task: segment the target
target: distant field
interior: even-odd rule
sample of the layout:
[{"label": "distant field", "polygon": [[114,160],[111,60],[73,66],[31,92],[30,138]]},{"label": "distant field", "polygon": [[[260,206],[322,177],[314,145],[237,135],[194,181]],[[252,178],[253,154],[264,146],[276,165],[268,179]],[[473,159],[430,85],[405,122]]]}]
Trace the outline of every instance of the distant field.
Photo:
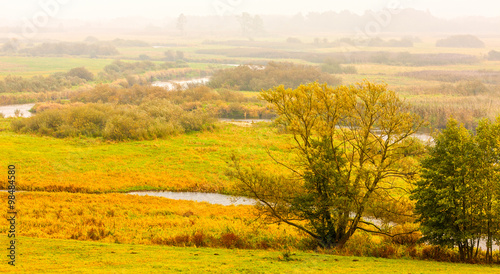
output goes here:
[{"label": "distant field", "polygon": [[0,266],[0,271],[14,271],[18,273],[51,272],[96,273],[166,273],[179,272],[202,273],[444,273],[448,274],[487,273],[499,273],[500,267],[494,266],[444,263],[414,260],[352,257],[300,252],[292,252],[291,261],[283,260],[283,253],[279,251],[229,249],[195,248],[104,243],[19,237],[17,266],[13,267],[7,264],[4,257]]},{"label": "distant field", "polygon": [[358,46],[348,45],[339,47],[323,48],[319,49],[318,52],[335,52],[358,51],[379,52],[379,51],[402,52],[408,52],[413,54],[428,53],[441,53],[445,52],[447,53],[468,54],[476,56],[481,57],[487,54],[490,50],[492,49],[488,47],[484,48],[451,48],[435,47],[435,45],[431,43],[415,43],[414,47],[376,47]]},{"label": "distant field", "polygon": [[71,69],[77,67],[85,67],[89,70],[94,73],[101,71],[104,67],[113,61],[110,59],[95,59],[85,58],[63,57],[12,57],[0,56],[0,79],[8,75],[13,75],[27,77],[31,77],[37,75],[48,75],[57,72],[66,72]]}]

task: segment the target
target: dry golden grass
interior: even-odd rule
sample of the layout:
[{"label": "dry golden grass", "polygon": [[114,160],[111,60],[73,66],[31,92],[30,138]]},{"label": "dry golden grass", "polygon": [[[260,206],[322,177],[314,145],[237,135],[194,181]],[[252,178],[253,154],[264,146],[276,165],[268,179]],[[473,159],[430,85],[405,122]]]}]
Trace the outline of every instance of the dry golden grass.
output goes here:
[{"label": "dry golden grass", "polygon": [[[173,200],[159,197],[128,195],[130,194],[79,194],[67,193],[25,192],[16,194],[16,200],[18,236],[24,236],[41,238],[70,239],[120,243],[151,244],[160,244],[180,246],[192,246],[254,248],[280,248],[285,245],[295,245],[303,237],[291,229],[274,225],[265,225],[255,220],[254,210],[253,206],[226,206],[180,200]],[[6,217],[0,221],[0,234],[6,234],[8,227]],[[6,201],[8,193],[0,193],[0,200]]]}]

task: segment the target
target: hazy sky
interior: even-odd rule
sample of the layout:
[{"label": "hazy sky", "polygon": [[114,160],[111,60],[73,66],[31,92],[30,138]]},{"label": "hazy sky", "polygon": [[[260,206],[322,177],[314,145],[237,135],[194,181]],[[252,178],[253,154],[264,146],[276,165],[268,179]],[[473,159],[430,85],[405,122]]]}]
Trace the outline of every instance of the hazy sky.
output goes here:
[{"label": "hazy sky", "polygon": [[367,0],[290,0],[286,1],[270,0],[139,0],[24,0],[20,1],[0,0],[0,19],[20,19],[25,18],[30,19],[38,15],[45,13],[57,18],[66,19],[72,18],[81,19],[101,19],[132,16],[139,16],[158,19],[177,16],[181,13],[188,15],[206,15],[239,14],[246,12],[253,14],[296,14],[300,12],[305,15],[309,12],[322,12],[331,10],[336,11],[348,10],[361,14],[366,10],[378,11],[392,5],[398,5],[403,8],[415,8],[421,10],[429,10],[433,15],[446,18],[480,15],[490,17],[500,16],[500,1],[490,0]]}]

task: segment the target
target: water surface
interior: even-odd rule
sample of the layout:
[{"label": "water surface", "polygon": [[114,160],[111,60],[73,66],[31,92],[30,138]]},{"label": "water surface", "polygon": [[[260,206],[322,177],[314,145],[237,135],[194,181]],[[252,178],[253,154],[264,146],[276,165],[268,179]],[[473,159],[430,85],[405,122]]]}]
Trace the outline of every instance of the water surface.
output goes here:
[{"label": "water surface", "polygon": [[178,85],[182,87],[180,88],[186,89],[191,84],[207,84],[211,78],[207,77],[203,77],[205,78],[199,78],[187,80],[182,80],[162,81],[157,81],[152,84],[154,86],[163,87],[170,90],[174,89]]},{"label": "water surface", "polygon": [[253,205],[257,202],[255,200],[248,198],[212,193],[190,192],[181,192],[159,191],[142,191],[140,192],[129,192],[128,194],[132,195],[149,196],[161,197],[178,200],[187,200],[201,202],[207,202],[213,204],[226,205],[224,206],[233,205]]},{"label": "water surface", "polygon": [[0,113],[2,113],[6,116],[4,117],[13,117],[15,116],[15,112],[16,110],[20,110],[20,115],[21,113],[22,117],[30,117],[31,115],[32,114],[28,111],[36,104],[22,104],[18,105],[12,105],[0,106]]}]

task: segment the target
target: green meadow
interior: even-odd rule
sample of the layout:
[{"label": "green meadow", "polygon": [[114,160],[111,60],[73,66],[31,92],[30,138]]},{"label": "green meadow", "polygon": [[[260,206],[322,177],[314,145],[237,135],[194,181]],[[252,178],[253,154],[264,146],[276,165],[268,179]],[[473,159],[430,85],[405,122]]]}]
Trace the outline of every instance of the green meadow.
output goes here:
[{"label": "green meadow", "polygon": [[475,265],[399,259],[391,259],[342,256],[292,251],[287,260],[282,251],[199,248],[100,243],[96,242],[20,237],[17,248],[19,253],[15,268],[5,263],[0,264],[0,271],[23,273],[65,273],[69,271],[73,273],[184,273],[444,273],[448,274],[483,273],[499,273],[499,266]]},{"label": "green meadow", "polygon": [[94,59],[82,57],[36,57],[14,56],[0,56],[0,78],[10,75],[29,77],[37,75],[42,75],[46,76],[58,72],[66,72],[75,67],[85,67],[90,71],[94,73],[101,71],[105,66],[110,64],[113,61],[109,59]]}]

